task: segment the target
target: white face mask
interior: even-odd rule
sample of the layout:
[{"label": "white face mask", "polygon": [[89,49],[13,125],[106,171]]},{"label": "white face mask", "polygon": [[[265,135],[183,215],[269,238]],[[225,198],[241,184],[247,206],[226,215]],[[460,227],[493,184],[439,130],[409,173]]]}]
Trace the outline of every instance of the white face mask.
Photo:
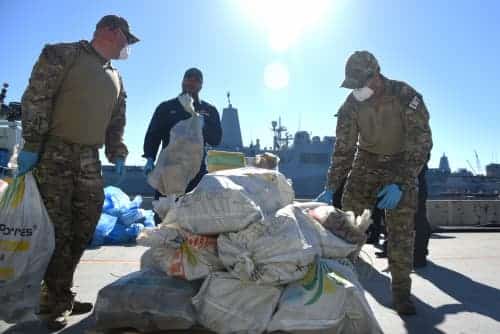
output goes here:
[{"label": "white face mask", "polygon": [[129,57],[130,53],[130,47],[127,45],[125,45],[121,50],[118,59],[123,60],[127,59]]},{"label": "white face mask", "polygon": [[353,95],[356,99],[357,101],[362,102],[370,98],[374,93],[374,91],[370,88],[365,86],[365,87],[360,88],[356,89],[353,90]]}]

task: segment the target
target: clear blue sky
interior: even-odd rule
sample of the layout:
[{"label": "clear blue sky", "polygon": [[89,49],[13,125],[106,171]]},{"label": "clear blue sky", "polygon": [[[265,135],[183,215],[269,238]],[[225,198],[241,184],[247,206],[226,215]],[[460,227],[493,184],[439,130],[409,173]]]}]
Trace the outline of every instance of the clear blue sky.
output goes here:
[{"label": "clear blue sky", "polygon": [[[115,62],[123,77],[128,95],[128,121],[125,138],[131,152],[128,163],[143,164],[142,153],[143,138],[154,109],[160,102],[178,95],[183,71],[195,65],[203,70],[205,78],[202,98],[216,105],[221,113],[226,104],[225,91],[231,90],[233,105],[238,108],[245,146],[258,137],[264,145],[271,145],[270,122],[280,117],[290,131],[305,130],[321,137],[334,134],[336,120],[333,116],[349,92],[338,87],[343,78],[345,59],[355,50],[365,49],[373,52],[379,60],[383,73],[390,78],[406,81],[422,93],[431,115],[434,144],[431,166],[436,166],[444,151],[449,157],[452,169],[467,167],[466,160],[470,160],[475,168],[473,149],[477,150],[483,165],[500,158],[497,136],[500,128],[500,41],[500,1],[375,1],[289,1],[273,4],[273,0],[246,2],[235,0],[202,0],[128,1],[124,0],[20,1],[0,0],[1,26],[0,80],[11,84],[7,101],[19,100],[26,85],[33,65],[45,43],[89,39],[99,18],[106,14],[115,13],[127,18],[133,30],[143,41],[133,46],[129,60]],[[289,73],[288,85],[284,83],[280,72],[271,75],[271,83],[264,81],[266,66],[279,62]]]}]

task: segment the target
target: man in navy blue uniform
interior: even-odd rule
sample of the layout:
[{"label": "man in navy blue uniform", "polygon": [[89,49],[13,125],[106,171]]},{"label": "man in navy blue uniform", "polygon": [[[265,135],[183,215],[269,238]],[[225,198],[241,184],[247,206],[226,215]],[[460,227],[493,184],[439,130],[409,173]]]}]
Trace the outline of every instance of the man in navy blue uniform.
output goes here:
[{"label": "man in navy blue uniform", "polygon": [[[173,98],[160,104],[156,109],[149,126],[146,134],[143,147],[144,151],[143,157],[147,159],[144,169],[146,175],[150,173],[153,169],[157,154],[161,143],[163,149],[168,145],[170,137],[170,131],[179,121],[187,119],[191,116],[183,107],[177,98]],[[203,136],[205,145],[216,146],[220,144],[222,132],[219,114],[217,110],[214,106],[199,98],[199,93],[201,90],[203,82],[203,74],[198,68],[190,68],[185,72],[182,83],[182,94],[188,93],[194,100],[194,110],[203,116]],[[185,191],[188,192],[195,188],[203,176],[208,172],[205,161],[205,153],[198,174],[191,180]],[[157,198],[161,195],[157,191],[155,197]]]}]

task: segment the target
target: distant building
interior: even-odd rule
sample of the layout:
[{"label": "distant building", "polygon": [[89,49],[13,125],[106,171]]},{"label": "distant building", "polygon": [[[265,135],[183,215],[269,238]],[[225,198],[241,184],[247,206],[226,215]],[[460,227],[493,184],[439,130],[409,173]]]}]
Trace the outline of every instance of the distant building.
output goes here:
[{"label": "distant building", "polygon": [[491,177],[500,177],[500,164],[493,163],[486,166],[486,176]]},{"label": "distant building", "polygon": [[440,158],[439,169],[440,171],[447,174],[451,173],[450,164],[449,166],[449,161],[446,155],[443,152],[443,156]]},{"label": "distant building", "polygon": [[456,176],[473,176],[473,173],[465,168],[460,168],[455,172],[453,173],[455,177]]}]

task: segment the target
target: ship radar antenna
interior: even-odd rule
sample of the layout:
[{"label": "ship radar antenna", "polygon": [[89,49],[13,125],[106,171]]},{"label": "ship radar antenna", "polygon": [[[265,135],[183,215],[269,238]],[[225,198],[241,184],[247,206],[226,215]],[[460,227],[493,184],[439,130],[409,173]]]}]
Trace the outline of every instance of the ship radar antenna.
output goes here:
[{"label": "ship radar antenna", "polygon": [[228,90],[226,95],[228,100],[228,104],[230,108],[232,107],[230,99],[230,93]]},{"label": "ship radar antenna", "polygon": [[278,121],[273,121],[271,122],[273,134],[273,152],[277,152],[283,149],[287,149],[288,147],[288,143],[292,140],[293,136],[291,136],[288,132],[287,128],[281,124],[281,117],[279,117]]}]

